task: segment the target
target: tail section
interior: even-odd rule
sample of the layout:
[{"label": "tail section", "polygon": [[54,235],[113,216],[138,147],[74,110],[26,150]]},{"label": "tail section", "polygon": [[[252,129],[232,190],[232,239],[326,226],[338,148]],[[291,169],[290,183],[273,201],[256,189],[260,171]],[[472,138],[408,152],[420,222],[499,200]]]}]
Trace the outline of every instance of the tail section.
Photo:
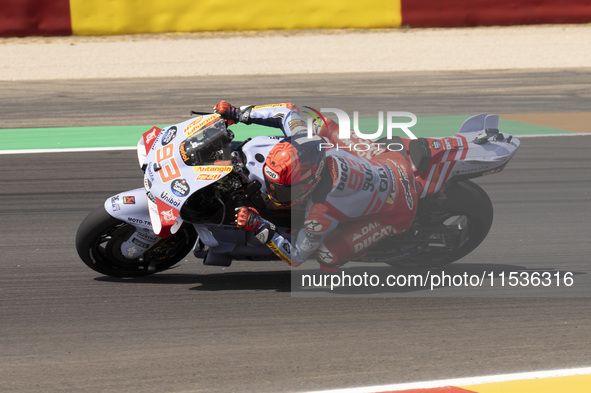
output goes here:
[{"label": "tail section", "polygon": [[466,120],[456,135],[440,138],[419,138],[408,143],[408,148],[415,171],[416,183],[422,188],[420,199],[435,193],[441,190],[444,185],[452,179],[469,178],[500,172],[515,153],[520,143],[518,139],[510,136],[506,137],[498,131],[499,115],[489,115],[482,113]]}]

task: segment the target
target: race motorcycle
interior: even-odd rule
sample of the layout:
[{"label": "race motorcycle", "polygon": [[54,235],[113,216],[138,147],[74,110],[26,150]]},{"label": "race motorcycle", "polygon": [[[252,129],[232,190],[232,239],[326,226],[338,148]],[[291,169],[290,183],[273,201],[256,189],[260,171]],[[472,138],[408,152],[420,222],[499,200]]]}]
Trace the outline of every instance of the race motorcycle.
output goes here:
[{"label": "race motorcycle", "polygon": [[[240,206],[253,206],[263,216],[283,228],[294,227],[290,210],[279,209],[266,198],[263,165],[268,152],[285,136],[257,136],[238,143],[219,114],[192,112],[193,117],[180,123],[163,128],[154,127],[142,135],[137,147],[138,160],[144,175],[144,187],[123,192],[107,199],[103,205],[86,217],[79,227],[76,237],[77,253],[87,266],[104,275],[119,277],[145,276],[171,268],[191,252],[206,265],[229,266],[233,260],[277,260],[276,255],[249,232],[237,228],[234,222],[234,208]],[[490,199],[483,189],[468,179],[500,172],[514,155],[520,144],[518,139],[498,131],[498,116],[484,113],[467,119],[456,134],[451,137],[406,139],[395,137],[393,141],[405,147],[401,152],[412,162],[419,201],[416,216],[410,229],[401,234],[376,241],[366,254],[355,260],[370,262],[383,262],[399,268],[414,267],[439,267],[462,258],[473,250],[485,239],[493,220],[493,207]]]}]

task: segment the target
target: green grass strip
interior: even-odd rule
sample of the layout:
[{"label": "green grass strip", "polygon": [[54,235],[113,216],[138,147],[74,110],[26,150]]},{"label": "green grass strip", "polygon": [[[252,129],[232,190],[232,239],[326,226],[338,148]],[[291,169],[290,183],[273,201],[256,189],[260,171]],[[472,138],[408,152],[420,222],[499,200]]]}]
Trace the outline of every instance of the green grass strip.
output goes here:
[{"label": "green grass strip", "polygon": [[[120,147],[132,147],[136,145],[141,135],[150,129],[153,125],[135,125],[133,126],[78,127],[0,129],[0,150],[45,149]],[[438,116],[436,117],[421,117],[411,130],[417,137],[434,137],[449,136],[455,134],[462,124],[470,116]],[[553,128],[500,119],[499,126],[501,132],[514,135],[551,134],[569,134],[570,132]],[[279,130],[256,125],[237,124],[230,127],[236,136],[236,140],[242,140],[259,135],[278,135]],[[376,118],[359,119],[359,128],[370,134],[376,130],[379,122]],[[405,137],[404,133],[400,130],[395,130],[394,134]]]}]

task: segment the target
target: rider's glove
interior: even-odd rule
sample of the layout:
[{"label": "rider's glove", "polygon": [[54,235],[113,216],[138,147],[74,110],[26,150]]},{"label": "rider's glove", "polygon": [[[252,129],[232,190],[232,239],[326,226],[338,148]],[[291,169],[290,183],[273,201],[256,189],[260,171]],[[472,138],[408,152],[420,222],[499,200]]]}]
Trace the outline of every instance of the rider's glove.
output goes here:
[{"label": "rider's glove", "polygon": [[214,109],[214,113],[219,114],[225,121],[227,127],[238,122],[240,114],[240,110],[229,103],[225,101],[221,101],[215,105]]},{"label": "rider's glove", "polygon": [[236,213],[236,223],[237,227],[254,233],[256,238],[262,243],[265,244],[271,241],[277,227],[272,223],[260,217],[256,209],[249,207],[239,207],[235,209]]}]

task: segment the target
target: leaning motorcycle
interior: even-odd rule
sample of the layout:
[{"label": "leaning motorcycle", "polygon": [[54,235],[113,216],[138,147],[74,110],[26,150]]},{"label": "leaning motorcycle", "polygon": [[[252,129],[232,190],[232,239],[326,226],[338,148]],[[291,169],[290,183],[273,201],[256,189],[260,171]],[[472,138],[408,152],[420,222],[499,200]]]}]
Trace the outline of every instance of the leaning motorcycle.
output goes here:
[{"label": "leaning motorcycle", "polygon": [[[163,128],[154,127],[142,135],[137,147],[138,160],[144,175],[144,187],[123,192],[107,199],[104,204],[84,219],[76,234],[76,248],[81,259],[90,268],[104,275],[119,277],[145,276],[171,268],[191,252],[206,265],[229,266],[233,260],[278,260],[276,256],[251,233],[237,228],[234,222],[234,208],[240,206],[253,206],[263,216],[281,227],[288,228],[292,225],[290,211],[278,208],[266,197],[262,166],[268,153],[284,136],[258,136],[242,141],[234,141],[234,135],[219,115],[193,112],[196,116],[180,123]],[[380,240],[358,261],[383,262],[396,267],[438,267],[457,261],[475,249],[486,237],[493,222],[493,206],[485,190],[468,179],[500,172],[514,155],[519,146],[519,140],[498,131],[498,116],[483,113],[466,120],[456,135],[440,138],[396,139],[411,162],[420,199],[415,219],[410,229],[401,234]]]}]

